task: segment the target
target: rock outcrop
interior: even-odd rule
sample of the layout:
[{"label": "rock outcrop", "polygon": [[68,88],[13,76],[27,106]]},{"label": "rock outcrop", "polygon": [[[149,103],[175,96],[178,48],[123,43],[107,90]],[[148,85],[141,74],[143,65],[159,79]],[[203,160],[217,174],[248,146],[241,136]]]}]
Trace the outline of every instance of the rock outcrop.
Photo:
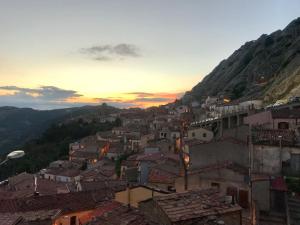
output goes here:
[{"label": "rock outcrop", "polygon": [[225,95],[229,96],[233,99],[246,99],[261,98],[268,104],[280,99],[285,99],[291,96],[300,96],[300,17],[290,23],[285,29],[276,31],[269,35],[264,34],[256,40],[245,43],[241,48],[235,51],[228,59],[224,60],[209,74],[189,92],[188,91],[182,99],[188,101],[192,99],[200,100],[208,96],[214,96]]}]

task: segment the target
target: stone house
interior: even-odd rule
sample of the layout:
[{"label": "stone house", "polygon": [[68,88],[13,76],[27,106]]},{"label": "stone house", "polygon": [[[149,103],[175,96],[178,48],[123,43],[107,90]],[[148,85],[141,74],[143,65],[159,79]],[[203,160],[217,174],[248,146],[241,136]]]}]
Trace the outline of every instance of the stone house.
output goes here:
[{"label": "stone house", "polygon": [[72,182],[79,181],[80,179],[80,171],[79,169],[71,168],[73,169],[65,168],[49,168],[47,169],[41,170],[41,174],[45,180],[46,179],[47,179],[60,182]]},{"label": "stone house", "polygon": [[213,132],[207,129],[201,128],[197,128],[193,127],[195,128],[190,128],[187,133],[188,139],[194,139],[199,140],[205,142],[210,142],[213,138],[214,136]]},{"label": "stone house", "polygon": [[165,195],[169,193],[169,192],[143,185],[137,185],[139,186],[128,187],[124,190],[116,192],[114,200],[123,204],[132,206],[137,208],[140,202],[143,201],[150,199],[155,196]]}]

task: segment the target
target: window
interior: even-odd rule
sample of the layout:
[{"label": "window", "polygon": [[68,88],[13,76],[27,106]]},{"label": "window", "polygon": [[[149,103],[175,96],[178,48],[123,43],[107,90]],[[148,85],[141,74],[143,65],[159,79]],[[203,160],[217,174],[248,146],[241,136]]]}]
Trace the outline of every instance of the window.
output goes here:
[{"label": "window", "polygon": [[192,137],[195,137],[195,133],[193,131],[192,133]]},{"label": "window", "polygon": [[215,188],[220,189],[220,184],[215,182],[212,182],[211,185],[211,187]]},{"label": "window", "polygon": [[289,123],[287,122],[279,122],[278,125],[278,129],[289,129]]},{"label": "window", "polygon": [[76,225],[76,216],[72,216],[70,219],[70,225]]},{"label": "window", "polygon": [[239,190],[239,205],[244,208],[248,208],[249,204],[248,195],[249,195],[247,190]]},{"label": "window", "polygon": [[207,135],[206,133],[203,133],[203,136],[204,138],[208,136]]}]

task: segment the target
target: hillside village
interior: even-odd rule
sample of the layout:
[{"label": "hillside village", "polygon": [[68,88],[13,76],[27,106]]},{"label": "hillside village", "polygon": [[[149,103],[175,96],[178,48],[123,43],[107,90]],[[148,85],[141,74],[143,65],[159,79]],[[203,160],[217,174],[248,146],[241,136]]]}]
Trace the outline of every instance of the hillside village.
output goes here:
[{"label": "hillside village", "polygon": [[[24,172],[8,178],[0,183],[0,225],[99,225],[105,224],[118,225],[160,224],[167,225],[239,225],[257,224],[268,225],[299,224],[300,218],[300,98],[291,98],[288,103],[264,106],[262,100],[232,101],[225,97],[208,96],[202,105],[195,101],[185,105],[180,101],[167,105],[145,109],[128,109],[99,118],[102,122],[120,120],[122,125],[114,128],[110,131],[98,132],[69,144],[69,152],[68,159],[51,162],[48,167],[34,174]],[[93,119],[88,118],[86,123],[93,123]]]}]

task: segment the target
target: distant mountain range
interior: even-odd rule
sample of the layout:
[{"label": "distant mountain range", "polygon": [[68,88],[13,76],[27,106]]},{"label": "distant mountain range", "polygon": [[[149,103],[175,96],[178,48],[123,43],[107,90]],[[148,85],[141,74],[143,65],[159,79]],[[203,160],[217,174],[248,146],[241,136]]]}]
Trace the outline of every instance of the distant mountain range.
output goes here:
[{"label": "distant mountain range", "polygon": [[111,113],[117,112],[121,110],[104,104],[99,106],[86,106],[73,108],[50,110],[44,110],[42,111],[29,108],[3,107],[0,107],[0,153],[9,152],[7,151],[13,150],[21,146],[28,141],[39,137],[51,124],[56,123],[64,122],[73,118],[86,117],[90,117],[104,115]]},{"label": "distant mountain range", "polygon": [[209,96],[227,96],[233,99],[251,99],[258,98],[262,99],[267,103],[271,103],[281,99],[286,99],[292,96],[300,96],[300,17],[290,23],[285,29],[276,31],[269,35],[264,34],[255,41],[251,41],[246,43],[237,50],[228,58],[220,62],[218,66],[190,91],[185,94],[183,98],[183,102],[189,102],[195,100],[202,100]]}]

